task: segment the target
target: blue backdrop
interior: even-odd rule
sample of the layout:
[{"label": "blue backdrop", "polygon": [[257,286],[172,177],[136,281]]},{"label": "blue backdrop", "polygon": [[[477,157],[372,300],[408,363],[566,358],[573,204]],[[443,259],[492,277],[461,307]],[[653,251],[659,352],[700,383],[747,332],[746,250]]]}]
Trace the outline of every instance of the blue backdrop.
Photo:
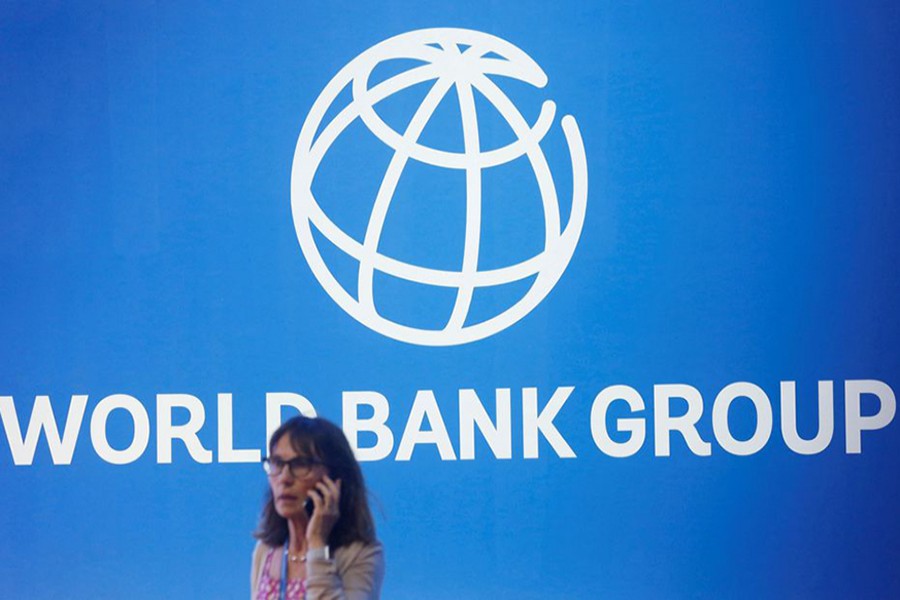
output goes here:
[{"label": "blue backdrop", "polygon": [[[3,3],[0,14],[0,395],[8,399],[0,445],[0,597],[246,598],[253,531],[266,482],[258,463],[220,461],[218,393],[233,394],[233,447],[260,450],[266,442],[266,394],[288,392],[305,396],[321,415],[342,423],[344,392],[372,391],[388,399],[394,443],[388,457],[364,463],[388,560],[384,598],[638,598],[885,597],[900,595],[897,422],[862,434],[862,453],[847,452],[845,380],[876,380],[898,389],[900,137],[900,11],[894,2],[618,3],[480,1],[445,3]],[[572,209],[572,168],[558,121],[573,114],[584,142],[589,186],[584,228],[567,268],[545,299],[518,322],[483,339],[459,345],[427,346],[391,339],[349,316],[323,289],[298,244],[291,198],[292,163],[301,127],[320,93],[340,69],[373,45],[404,32],[435,27],[471,28],[513,43],[547,73],[547,87],[503,81],[530,125],[546,98],[557,104],[544,152],[558,182],[563,227]],[[407,262],[458,270],[466,212],[466,182],[432,166],[411,164],[401,178],[379,251]],[[527,162],[483,178],[483,270],[524,260],[544,248],[541,203]],[[459,394],[473,388],[493,419],[496,389],[511,390],[511,458],[499,459],[476,430],[474,460],[442,460],[436,444],[417,444],[409,461],[395,460],[418,391],[432,390],[457,459],[461,456]],[[327,212],[353,236],[354,198],[371,202],[392,155],[349,128],[359,139],[333,149],[334,166],[312,187]],[[745,457],[727,452],[713,432],[712,405],[720,389],[743,380],[764,389],[774,411],[774,430],[763,448]],[[600,451],[592,437],[591,410],[596,394],[613,384],[634,387],[645,403],[646,440],[634,455],[618,459]],[[89,427],[95,407],[113,393],[135,397],[149,415],[149,446],[132,463],[112,465],[97,453]],[[697,433],[712,446],[710,456],[697,456],[676,431],[667,457],[654,445],[654,385],[687,384],[703,395]],[[14,465],[11,434],[23,436],[41,395],[48,396],[61,431],[74,394],[89,396],[69,465],[56,464],[43,433],[26,464]],[[169,465],[158,459],[158,395],[192,394],[206,410],[198,438],[214,459],[202,464],[176,439]],[[419,328],[441,328],[455,299],[375,276],[376,303],[386,316]],[[820,454],[798,455],[782,439],[779,385],[796,381],[799,430],[806,439],[817,433],[817,382],[834,381],[834,437]],[[536,459],[527,457],[525,401],[536,387],[539,408],[567,386],[573,389],[552,423],[576,456],[567,459],[542,435]],[[419,141],[462,151],[460,108],[449,105]],[[492,295],[475,292],[469,319],[488,318],[521,297],[528,281]],[[726,417],[735,439],[748,440],[760,424],[751,402],[739,397]],[[113,410],[105,434],[114,450],[128,447],[136,432],[128,411]],[[383,112],[401,124],[423,99],[412,91]],[[615,419],[632,416],[624,402],[614,402],[606,421],[615,442],[628,438]],[[484,147],[506,145],[510,132],[483,122]],[[886,398],[866,394],[861,413],[886,415]],[[342,254],[319,236],[321,250],[340,278]],[[188,423],[188,410],[175,408],[172,422]],[[359,444],[372,447],[376,434],[362,433]],[[675,399],[672,414],[685,412],[688,402]]]}]

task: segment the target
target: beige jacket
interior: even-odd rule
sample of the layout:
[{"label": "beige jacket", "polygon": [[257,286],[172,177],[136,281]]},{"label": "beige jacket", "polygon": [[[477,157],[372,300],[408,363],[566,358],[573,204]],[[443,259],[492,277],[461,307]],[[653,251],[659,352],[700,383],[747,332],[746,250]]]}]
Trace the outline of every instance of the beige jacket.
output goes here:
[{"label": "beige jacket", "polygon": [[[335,550],[331,559],[317,558],[309,558],[306,563],[306,600],[378,600],[385,570],[383,547],[379,542],[369,545],[360,542],[354,542]],[[256,600],[258,585],[265,556],[274,549],[259,542],[254,547],[251,571],[251,600]],[[280,548],[276,554],[280,564],[281,557]]]}]

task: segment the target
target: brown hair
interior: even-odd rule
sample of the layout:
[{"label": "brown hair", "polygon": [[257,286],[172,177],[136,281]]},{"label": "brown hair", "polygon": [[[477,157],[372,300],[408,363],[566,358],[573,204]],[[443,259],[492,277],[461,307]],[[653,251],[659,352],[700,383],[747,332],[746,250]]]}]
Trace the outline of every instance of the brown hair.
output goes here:
[{"label": "brown hair", "polygon": [[[297,416],[286,421],[273,433],[269,443],[269,455],[283,435],[288,435],[293,447],[299,454],[320,460],[326,467],[331,478],[341,480],[341,492],[339,504],[340,517],[329,535],[328,545],[333,549],[358,541],[372,544],[375,540],[375,529],[367,498],[367,493],[361,469],[342,430],[326,419]],[[274,547],[284,544],[288,536],[288,522],[276,512],[272,493],[270,488],[266,493],[260,520],[254,537],[267,545]]]}]

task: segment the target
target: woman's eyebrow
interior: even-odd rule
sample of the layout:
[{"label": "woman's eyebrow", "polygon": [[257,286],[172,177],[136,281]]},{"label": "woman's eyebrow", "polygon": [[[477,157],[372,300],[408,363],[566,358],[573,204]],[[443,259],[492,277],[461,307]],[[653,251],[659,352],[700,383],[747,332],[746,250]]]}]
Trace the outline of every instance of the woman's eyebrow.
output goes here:
[{"label": "woman's eyebrow", "polygon": [[315,460],[310,457],[298,454],[290,458],[286,458],[280,455],[276,454],[270,455],[270,459],[275,459],[279,460],[283,462],[288,462],[300,460],[301,461],[311,461]]},{"label": "woman's eyebrow", "polygon": [[278,460],[284,462],[294,460],[299,457],[297,456],[290,458],[286,458],[281,455],[276,453],[272,453],[268,458]]}]

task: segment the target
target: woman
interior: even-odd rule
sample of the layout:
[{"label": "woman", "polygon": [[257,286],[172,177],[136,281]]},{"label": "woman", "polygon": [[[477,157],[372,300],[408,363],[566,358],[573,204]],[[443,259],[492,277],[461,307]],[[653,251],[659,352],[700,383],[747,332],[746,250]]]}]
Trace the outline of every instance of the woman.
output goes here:
[{"label": "woman", "polygon": [[254,550],[251,573],[251,600],[297,599],[318,600],[370,600],[379,598],[384,572],[383,548],[375,537],[374,523],[368,505],[362,473],[344,434],[337,426],[323,419],[298,416],[285,422],[273,433],[269,445],[269,456],[262,462],[268,476],[269,490],[255,537],[259,540]]}]

